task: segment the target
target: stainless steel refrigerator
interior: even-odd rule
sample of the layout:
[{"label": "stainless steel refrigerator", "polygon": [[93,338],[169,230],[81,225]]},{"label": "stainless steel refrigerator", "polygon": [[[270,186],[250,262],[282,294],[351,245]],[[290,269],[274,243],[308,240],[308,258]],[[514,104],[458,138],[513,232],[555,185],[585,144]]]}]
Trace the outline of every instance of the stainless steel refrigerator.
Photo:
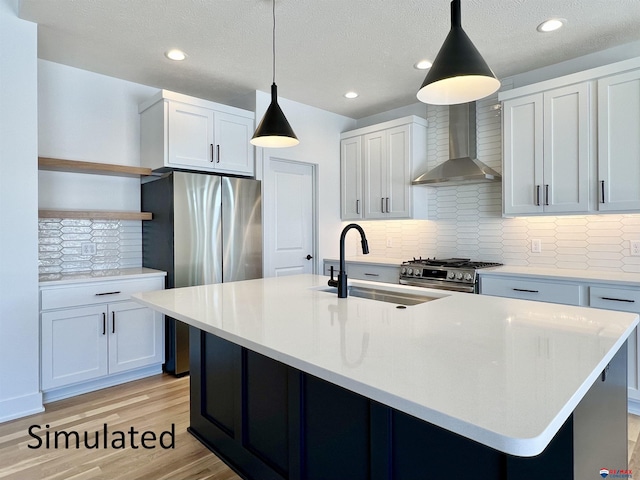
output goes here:
[{"label": "stainless steel refrigerator", "polygon": [[[249,279],[262,278],[261,182],[256,180],[186,172],[170,172],[157,179],[153,179],[142,184],[142,209],[153,213],[153,220],[143,222],[143,266],[167,271],[166,288],[182,287]],[[165,370],[176,375],[183,375],[189,372],[188,336],[188,325],[167,316],[165,335]]]}]

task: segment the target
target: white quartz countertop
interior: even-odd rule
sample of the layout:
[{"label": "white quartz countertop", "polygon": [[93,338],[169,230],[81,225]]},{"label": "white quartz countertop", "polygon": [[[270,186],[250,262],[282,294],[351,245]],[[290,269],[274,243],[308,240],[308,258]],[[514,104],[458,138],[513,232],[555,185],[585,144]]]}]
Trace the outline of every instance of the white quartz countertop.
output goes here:
[{"label": "white quartz countertop", "polygon": [[77,283],[95,282],[111,280],[140,278],[151,276],[166,276],[166,272],[149,268],[142,267],[138,268],[131,268],[69,273],[43,274],[39,275],[39,286],[48,286]]},{"label": "white quartz countertop", "polygon": [[587,270],[567,269],[520,266],[512,266],[504,265],[504,266],[482,269],[478,270],[478,274],[482,276],[490,276],[494,275],[505,276],[528,276],[542,280],[561,280],[587,282],[598,282],[636,287],[640,286],[640,274],[618,271]]},{"label": "white quartz countertop", "polygon": [[132,299],[203,330],[436,425],[509,454],[534,457],[544,449],[639,322],[636,314],[585,308],[354,280],[350,284],[432,295],[436,300],[402,309],[393,304],[353,297],[338,299],[336,294],[325,292],[327,276],[299,275],[174,289],[136,294]]}]

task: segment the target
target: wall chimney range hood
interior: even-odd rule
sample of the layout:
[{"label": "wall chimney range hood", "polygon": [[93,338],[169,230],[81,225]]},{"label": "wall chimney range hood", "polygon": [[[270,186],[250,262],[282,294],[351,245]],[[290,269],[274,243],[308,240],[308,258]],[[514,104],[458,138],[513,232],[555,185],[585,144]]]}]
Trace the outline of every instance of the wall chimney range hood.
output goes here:
[{"label": "wall chimney range hood", "polygon": [[501,182],[501,175],[476,158],[476,109],[475,102],[449,106],[449,159],[415,179],[412,183],[413,185],[444,186],[449,186],[495,182]]}]

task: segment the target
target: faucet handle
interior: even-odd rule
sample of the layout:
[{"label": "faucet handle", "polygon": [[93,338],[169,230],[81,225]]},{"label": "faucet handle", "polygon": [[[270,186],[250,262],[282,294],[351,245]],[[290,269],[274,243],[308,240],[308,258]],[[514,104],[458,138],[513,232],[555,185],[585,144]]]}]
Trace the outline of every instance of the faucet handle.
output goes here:
[{"label": "faucet handle", "polygon": [[330,280],[327,282],[328,286],[334,287],[338,287],[338,280],[333,278],[334,274],[334,267],[332,266],[330,266]]}]

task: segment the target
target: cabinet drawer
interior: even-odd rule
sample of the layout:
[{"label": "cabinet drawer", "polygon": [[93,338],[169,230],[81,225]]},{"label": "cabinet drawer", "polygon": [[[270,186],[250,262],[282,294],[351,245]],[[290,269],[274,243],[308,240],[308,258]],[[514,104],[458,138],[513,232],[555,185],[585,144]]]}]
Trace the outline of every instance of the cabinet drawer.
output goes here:
[{"label": "cabinet drawer", "polygon": [[551,282],[536,281],[512,278],[503,278],[485,277],[481,276],[480,283],[480,290],[482,294],[521,299],[540,301],[570,305],[580,305],[580,285]]},{"label": "cabinet drawer", "polygon": [[399,283],[399,267],[364,264],[349,264],[347,267],[348,274],[350,278],[366,280],[389,283]]},{"label": "cabinet drawer", "polygon": [[598,308],[623,311],[632,312],[640,312],[640,290],[633,290],[616,288],[598,287],[589,287],[589,307]]},{"label": "cabinet drawer", "polygon": [[[346,267],[348,278],[357,279],[396,284],[399,283],[399,267],[390,265],[389,266],[374,264],[347,262]],[[324,261],[324,274],[330,277],[330,267],[334,266],[334,277],[336,277],[339,270],[339,262]]]},{"label": "cabinet drawer", "polygon": [[146,279],[118,280],[90,283],[77,284],[52,287],[41,287],[41,310],[47,310],[61,308],[128,300],[131,294],[145,291],[160,290],[164,288],[164,277],[154,277]]}]

